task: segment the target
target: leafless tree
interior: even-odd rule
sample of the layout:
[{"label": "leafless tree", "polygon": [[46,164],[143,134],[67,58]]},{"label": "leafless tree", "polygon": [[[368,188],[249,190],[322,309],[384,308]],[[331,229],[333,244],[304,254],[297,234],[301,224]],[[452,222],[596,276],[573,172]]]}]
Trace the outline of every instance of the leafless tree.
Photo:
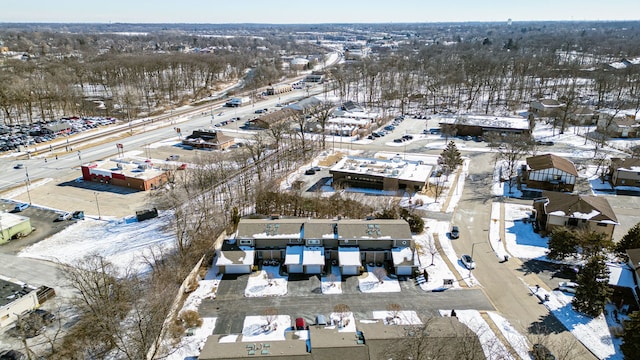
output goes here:
[{"label": "leafless tree", "polygon": [[262,313],[267,323],[267,326],[269,326],[276,320],[278,315],[278,311],[276,308],[270,307],[269,308],[265,308]]},{"label": "leafless tree", "polygon": [[349,306],[345,304],[341,303],[335,305],[333,309],[336,314],[338,317],[340,326],[344,326],[344,320],[349,317],[351,311]]}]

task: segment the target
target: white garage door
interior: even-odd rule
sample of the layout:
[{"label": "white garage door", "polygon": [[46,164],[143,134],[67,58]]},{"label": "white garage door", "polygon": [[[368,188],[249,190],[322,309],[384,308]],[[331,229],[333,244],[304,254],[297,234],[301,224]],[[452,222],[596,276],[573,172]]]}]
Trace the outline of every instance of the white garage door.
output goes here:
[{"label": "white garage door", "polygon": [[288,272],[291,273],[302,273],[304,272],[303,267],[303,265],[299,264],[290,264],[292,265],[288,265]]},{"label": "white garage door", "polygon": [[226,265],[225,268],[225,273],[230,274],[246,274],[251,273],[251,266],[249,265]]},{"label": "white garage door", "polygon": [[309,274],[318,274],[322,272],[322,266],[320,265],[307,265],[306,268],[306,273]]}]

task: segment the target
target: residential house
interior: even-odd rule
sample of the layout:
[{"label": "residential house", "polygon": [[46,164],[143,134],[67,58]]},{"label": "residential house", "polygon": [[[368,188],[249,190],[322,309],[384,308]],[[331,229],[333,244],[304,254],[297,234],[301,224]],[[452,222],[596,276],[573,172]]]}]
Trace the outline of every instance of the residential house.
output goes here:
[{"label": "residential house", "polygon": [[621,186],[640,187],[640,158],[612,158],[609,168],[608,174],[610,178],[610,181],[613,186]]},{"label": "residential house", "polygon": [[550,232],[557,227],[564,227],[572,229],[581,229],[603,233],[611,240],[615,227],[618,223],[616,215],[606,199],[607,198],[589,195],[580,195],[548,191],[543,191],[541,198],[534,199],[533,204],[535,216],[535,222],[540,229],[546,232]]},{"label": "residential house", "polygon": [[526,165],[523,165],[520,177],[520,183],[525,184],[527,188],[556,191],[572,192],[578,175],[575,165],[570,161],[562,157],[550,153],[526,158]]},{"label": "residential house", "polygon": [[596,124],[599,116],[597,112],[587,107],[579,107],[574,111],[569,114],[570,122],[576,125],[591,125]]},{"label": "residential house", "polygon": [[530,107],[531,112],[537,115],[542,116],[558,116],[563,109],[565,108],[566,104],[562,103],[557,100],[553,99],[539,99],[531,102]]},{"label": "residential house", "polygon": [[296,331],[286,331],[282,340],[256,342],[248,340],[241,334],[212,335],[208,337],[198,359],[203,360],[238,359],[249,359],[265,357],[274,357],[287,360],[321,360],[335,358],[355,360],[385,360],[390,358],[391,353],[412,346],[420,346],[421,353],[438,358],[456,359],[461,358],[486,359],[477,335],[455,317],[437,317],[426,320],[428,325],[399,325],[385,324],[382,320],[372,321],[358,321],[355,326],[356,331],[347,332],[335,325],[327,326],[311,325],[308,330]]},{"label": "residential house", "polygon": [[335,219],[331,220],[319,219],[284,218],[270,219],[241,219],[234,238],[225,240],[216,262],[222,273],[250,273],[252,264],[268,260],[276,260],[284,265],[288,273],[320,274],[325,271],[326,266],[339,265],[342,275],[359,275],[366,263],[388,265],[389,269],[399,275],[410,275],[418,266],[414,242],[407,222],[403,220],[374,219],[368,220]]},{"label": "residential house", "polygon": [[264,129],[268,129],[273,126],[283,123],[293,123],[300,116],[300,112],[289,108],[285,108],[278,111],[273,112],[269,113],[264,113],[260,116],[247,122],[250,127],[254,127]]},{"label": "residential house", "polygon": [[636,114],[619,113],[617,114],[601,114],[597,121],[596,131],[610,138],[636,138],[640,137],[640,120]]},{"label": "residential house", "polygon": [[628,258],[628,264],[630,268],[633,272],[636,286],[640,286],[640,247],[635,249],[631,249],[625,250]]},{"label": "residential house", "polygon": [[234,138],[223,134],[221,131],[203,129],[193,130],[193,133],[183,140],[182,143],[189,146],[200,149],[207,149],[224,150],[230,147],[234,144]]}]

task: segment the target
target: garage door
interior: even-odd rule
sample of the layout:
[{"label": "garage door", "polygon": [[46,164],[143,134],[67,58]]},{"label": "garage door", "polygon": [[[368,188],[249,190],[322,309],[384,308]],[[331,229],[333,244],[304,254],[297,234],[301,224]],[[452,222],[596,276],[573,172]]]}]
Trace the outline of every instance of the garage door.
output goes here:
[{"label": "garage door", "polygon": [[290,264],[292,265],[288,265],[288,272],[291,273],[302,273],[304,272],[303,267],[303,265],[299,264]]},{"label": "garage door", "polygon": [[251,266],[249,265],[226,265],[225,268],[225,273],[230,274],[247,274],[251,272]]},{"label": "garage door", "polygon": [[401,267],[397,267],[396,272],[397,275],[411,275],[412,273],[412,267],[402,266]]},{"label": "garage door", "polygon": [[342,269],[342,274],[345,275],[359,275],[358,267],[354,266],[343,266]]},{"label": "garage door", "polygon": [[306,273],[309,274],[320,274],[322,271],[322,266],[320,265],[308,265],[306,268]]}]

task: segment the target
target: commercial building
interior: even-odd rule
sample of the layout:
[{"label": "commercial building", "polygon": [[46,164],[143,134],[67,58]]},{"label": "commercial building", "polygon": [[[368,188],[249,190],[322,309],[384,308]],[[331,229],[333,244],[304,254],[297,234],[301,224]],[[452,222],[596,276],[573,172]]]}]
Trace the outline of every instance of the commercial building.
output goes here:
[{"label": "commercial building", "polygon": [[12,239],[22,237],[27,235],[32,232],[32,228],[30,220],[28,217],[22,216],[15,214],[3,212],[0,212],[0,244],[6,243]]},{"label": "commercial building", "polygon": [[121,159],[100,160],[86,164],[81,167],[83,180],[108,184],[144,191],[159,187],[165,184],[168,180],[166,170],[154,166],[151,160],[139,161],[123,158]]},{"label": "commercial building", "polygon": [[0,275],[0,328],[7,326],[15,322],[19,316],[31,310],[36,308],[39,304],[37,293],[37,289],[14,279],[11,279]]},{"label": "commercial building", "polygon": [[461,116],[445,117],[441,118],[439,123],[444,133],[455,134],[461,136],[485,136],[489,133],[505,133],[530,134],[532,127],[532,121],[522,117],[501,117],[481,115],[459,115]]},{"label": "commercial building", "polygon": [[426,185],[433,169],[433,167],[419,160],[409,160],[400,155],[396,155],[389,159],[381,159],[363,158],[352,156],[348,156],[343,158],[330,169],[334,186],[344,186],[358,188],[367,188],[394,192],[399,191],[421,192]]},{"label": "commercial building", "polygon": [[221,131],[203,129],[193,130],[191,135],[184,139],[182,143],[191,147],[201,149],[206,149],[223,150],[231,147],[234,143],[234,138],[223,134]]}]

